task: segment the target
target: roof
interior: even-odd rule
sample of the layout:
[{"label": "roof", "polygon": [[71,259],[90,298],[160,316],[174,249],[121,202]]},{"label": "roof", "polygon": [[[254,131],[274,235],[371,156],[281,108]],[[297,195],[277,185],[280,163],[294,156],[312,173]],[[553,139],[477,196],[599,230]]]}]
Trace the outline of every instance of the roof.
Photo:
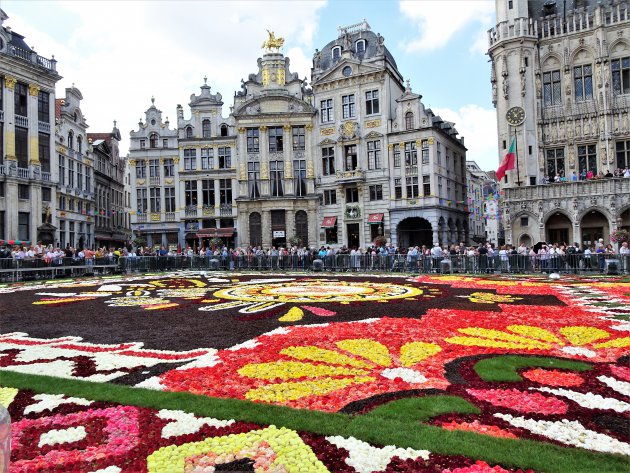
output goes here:
[{"label": "roof", "polygon": [[61,109],[64,104],[64,99],[55,99],[55,117],[56,119],[60,119],[61,117]]},{"label": "roof", "polygon": [[[566,11],[567,15],[575,9],[585,9],[591,12],[594,10],[598,3],[610,4],[610,0],[602,2],[601,1],[585,0],[528,0],[528,12],[530,18],[539,19],[550,14],[554,14],[563,17]],[[545,9],[546,4],[549,6]]]}]

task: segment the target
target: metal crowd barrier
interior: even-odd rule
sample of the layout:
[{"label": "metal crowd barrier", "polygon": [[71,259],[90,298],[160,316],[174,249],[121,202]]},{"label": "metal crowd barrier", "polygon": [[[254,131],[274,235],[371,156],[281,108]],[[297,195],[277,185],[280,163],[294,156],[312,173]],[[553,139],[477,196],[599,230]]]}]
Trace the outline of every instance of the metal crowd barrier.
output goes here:
[{"label": "metal crowd barrier", "polygon": [[0,258],[0,281],[7,282],[11,282],[41,279],[68,278],[98,274],[112,274],[121,270],[121,262],[112,257],[84,259],[86,258],[64,258],[51,259],[45,258],[26,258],[22,259]]},{"label": "metal crowd barrier", "polygon": [[482,255],[474,256],[458,255],[436,258],[428,256],[391,255],[356,255],[342,254],[321,256],[308,254],[280,256],[266,255],[190,256],[145,256],[120,258],[120,269],[124,272],[147,272],[181,270],[264,271],[297,271],[370,272],[431,273],[451,273],[474,274],[507,273],[529,274],[554,272],[583,274],[596,273],[607,273],[630,274],[630,255],[600,254],[587,255],[577,254],[558,256],[526,256],[522,255],[492,256]]}]

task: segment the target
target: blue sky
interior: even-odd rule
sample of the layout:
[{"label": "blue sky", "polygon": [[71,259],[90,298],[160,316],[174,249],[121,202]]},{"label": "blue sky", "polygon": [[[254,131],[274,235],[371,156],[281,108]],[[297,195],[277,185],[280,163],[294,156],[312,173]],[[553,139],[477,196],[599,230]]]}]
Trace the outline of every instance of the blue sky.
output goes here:
[{"label": "blue sky", "polygon": [[240,89],[240,79],[256,71],[256,60],[262,53],[260,46],[268,29],[285,38],[284,54],[291,58],[291,70],[309,78],[313,52],[337,37],[337,26],[346,26],[366,19],[373,30],[385,37],[385,45],[392,53],[404,78],[410,80],[413,91],[423,95],[423,102],[446,120],[455,122],[468,147],[468,159],[474,159],[486,170],[496,169],[497,164],[495,112],[491,102],[486,31],[494,25],[494,0],[338,1],[262,1],[240,2],[201,1],[155,2],[116,1],[100,2],[0,0],[0,6],[10,18],[5,24],[24,36],[41,56],[57,58],[59,72],[64,78],[58,83],[57,96],[65,96],[65,88],[75,84],[83,93],[82,109],[90,125],[89,132],[109,132],[115,119],[123,136],[122,153],[127,152],[129,132],[134,129],[155,96],[155,103],[174,124],[176,105],[181,103],[185,110],[191,94],[198,92],[206,75],[213,92],[221,92],[225,104],[224,115],[228,115],[234,91]]}]

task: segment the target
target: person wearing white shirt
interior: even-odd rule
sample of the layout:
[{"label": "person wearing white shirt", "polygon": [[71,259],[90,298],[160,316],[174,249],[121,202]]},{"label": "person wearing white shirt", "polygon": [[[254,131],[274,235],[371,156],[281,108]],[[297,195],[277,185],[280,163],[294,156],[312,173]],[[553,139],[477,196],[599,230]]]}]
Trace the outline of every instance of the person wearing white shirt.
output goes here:
[{"label": "person wearing white shirt", "polygon": [[630,270],[630,248],[628,242],[622,242],[619,248],[619,252],[621,263],[621,271],[628,273]]}]

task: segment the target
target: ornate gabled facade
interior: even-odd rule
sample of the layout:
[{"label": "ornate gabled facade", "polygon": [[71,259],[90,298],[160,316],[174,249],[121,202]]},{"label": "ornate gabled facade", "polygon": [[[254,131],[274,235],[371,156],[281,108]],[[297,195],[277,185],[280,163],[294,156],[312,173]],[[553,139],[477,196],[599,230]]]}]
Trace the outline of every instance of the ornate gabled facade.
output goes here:
[{"label": "ornate gabled facade", "polygon": [[127,172],[127,160],[119,154],[119,145],[121,137],[115,121],[111,133],[88,133],[89,152],[92,156],[94,168],[95,220],[94,245],[97,247],[120,248],[129,244],[131,237],[129,216],[125,212],[125,180]]},{"label": "ornate gabled facade", "polygon": [[403,79],[391,54],[384,45],[384,37],[371,31],[366,21],[338,30],[338,37],[313,55],[312,86],[319,113],[315,124],[317,191],[322,195],[320,211],[320,242],[353,248],[370,246],[377,236],[385,236],[394,246],[430,245],[434,242],[453,243],[467,239],[468,225],[465,207],[465,148],[452,123],[445,122],[424,107],[419,96],[403,85]]},{"label": "ornate gabled facade", "polygon": [[[605,175],[630,166],[630,6],[626,0],[599,2],[575,0],[545,2],[541,0],[496,0],[497,26],[489,31],[489,54],[492,61],[491,81],[498,122],[498,155],[501,162],[514,136],[517,144],[517,165],[502,183],[504,189],[503,220],[507,242],[532,244],[541,241],[592,244],[600,238],[607,240],[611,231],[621,227],[630,228],[630,180],[621,178],[588,179],[589,176]],[[510,126],[506,119],[507,110],[520,106],[524,111],[524,121]],[[556,175],[567,182],[544,185],[547,179],[554,181]]]},{"label": "ornate gabled facade", "polygon": [[94,243],[94,223],[95,219],[93,169],[93,155],[88,152],[89,145],[87,135],[88,125],[80,107],[83,97],[79,89],[74,86],[66,89],[65,98],[56,99],[55,104],[56,125],[55,130],[55,143],[57,168],[55,173],[58,183],[56,204],[51,207],[56,208],[57,240],[62,249],[68,246],[81,249],[85,247],[90,248]]},{"label": "ornate gabled facade", "polygon": [[316,111],[312,105],[310,90],[306,89],[305,82],[289,70],[289,60],[280,53],[271,51],[272,45],[258,62],[258,71],[242,83],[242,90],[235,94],[233,115],[238,132],[238,219],[241,245],[285,247],[291,246],[291,242],[304,246],[315,246],[318,238],[316,230],[318,199],[315,190],[313,151],[313,122]]},{"label": "ornate gabled facade", "polygon": [[9,17],[0,9],[0,240],[36,241],[42,238],[47,243],[53,243],[57,216],[53,213],[56,197],[56,172],[51,151],[55,147],[54,131],[55,109],[55,84],[61,78],[56,69],[56,60],[40,56],[26,44],[23,37],[3,24]]}]

